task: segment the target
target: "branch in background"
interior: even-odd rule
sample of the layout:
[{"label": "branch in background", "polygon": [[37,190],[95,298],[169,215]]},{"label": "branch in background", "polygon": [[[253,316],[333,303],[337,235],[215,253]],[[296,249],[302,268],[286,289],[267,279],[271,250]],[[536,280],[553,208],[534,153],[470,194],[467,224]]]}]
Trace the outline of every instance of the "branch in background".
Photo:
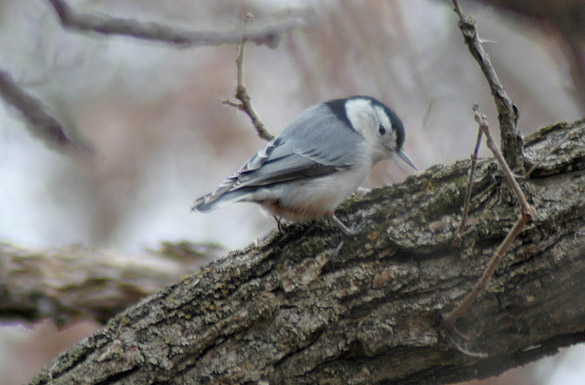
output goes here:
[{"label": "branch in background", "polygon": [[[196,46],[230,44],[237,44],[242,40],[242,34],[240,30],[219,32],[215,31],[188,31],[152,22],[143,22],[130,19],[104,16],[80,14],[76,12],[63,0],[47,0],[55,10],[63,27],[83,32],[89,32],[106,35],[121,35],[141,39],[185,46]],[[264,44],[274,48],[278,43],[281,34],[296,29],[307,28],[311,23],[306,13],[298,13],[277,23],[267,25],[252,31],[248,31],[243,37],[258,44]]]},{"label": "branch in background", "polygon": [[523,173],[524,169],[523,140],[517,128],[518,112],[517,108],[510,99],[505,91],[489,58],[488,54],[484,50],[477,32],[476,23],[474,19],[464,14],[459,4],[458,0],[452,0],[455,11],[459,17],[459,27],[466,43],[472,55],[477,61],[489,84],[497,108],[500,127],[501,140],[501,144],[504,157],[512,170],[519,173]]},{"label": "branch in background", "polygon": [[[247,41],[243,36],[240,43],[238,57],[236,58],[237,76],[237,85],[235,97],[241,102],[239,103],[233,102],[229,100],[225,100],[224,103],[245,112],[249,117],[256,130],[259,137],[267,141],[274,139],[274,135],[270,132],[261,120],[252,105],[251,100],[244,83],[244,65],[245,49]],[[242,33],[242,37],[245,33],[245,28],[250,20],[253,18],[253,14],[248,14],[244,21],[244,30]]]},{"label": "branch in background", "polygon": [[[107,35],[123,35],[136,38],[188,46],[231,44],[241,43],[242,39],[274,47],[280,39],[280,35],[291,30],[305,28],[312,24],[307,15],[298,13],[280,22],[267,25],[252,31],[201,32],[186,31],[155,23],[145,23],[129,19],[92,15],[79,14],[72,10],[64,0],[47,0],[55,10],[63,26],[77,31],[92,32]],[[72,149],[81,154],[89,154],[93,152],[89,146],[71,134],[67,133],[62,123],[49,113],[39,100],[25,91],[22,87],[15,82],[9,74],[0,70],[0,95],[6,103],[20,111],[26,121],[31,132],[49,145],[60,150],[67,150]],[[271,136],[266,129],[260,130],[263,125],[256,116],[251,106],[249,97],[244,89],[238,88],[238,93],[261,137],[266,138]]]},{"label": "branch in background", "polygon": [[93,152],[90,147],[78,140],[73,140],[67,134],[62,124],[50,114],[47,112],[45,107],[40,100],[26,92],[20,85],[16,83],[8,73],[0,70],[0,95],[7,104],[12,106],[21,113],[27,124],[27,126],[34,136],[39,138],[52,147],[62,150],[72,150],[84,154],[89,154]]},{"label": "branch in background", "polygon": [[[585,3],[581,0],[567,0],[563,1],[553,0],[475,0],[492,8],[497,8],[509,13],[522,16],[522,20],[530,19],[536,28],[553,37],[556,30],[556,39],[560,41],[560,48],[564,50],[570,69],[571,76],[573,80],[572,84],[578,93],[581,109],[585,111]],[[562,67],[567,63],[561,62]]]},{"label": "branch in background", "polygon": [[74,246],[60,249],[32,250],[13,246],[0,241],[0,320],[16,319],[32,322],[50,318],[58,325],[64,325],[77,319],[93,320],[103,323],[116,314],[134,304],[141,298],[161,289],[171,283],[177,281],[186,273],[193,272],[216,256],[219,248],[212,246],[181,243],[176,244],[164,243],[160,251],[138,256],[122,255],[108,251],[91,249]]}]

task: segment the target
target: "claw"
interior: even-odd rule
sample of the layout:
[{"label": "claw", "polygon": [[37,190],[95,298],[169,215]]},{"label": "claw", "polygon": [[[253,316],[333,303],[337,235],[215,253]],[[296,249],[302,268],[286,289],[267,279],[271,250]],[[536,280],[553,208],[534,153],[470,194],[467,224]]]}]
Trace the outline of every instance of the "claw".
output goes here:
[{"label": "claw", "polygon": [[336,225],[347,235],[352,236],[350,235],[355,235],[362,231],[365,227],[366,226],[366,222],[365,221],[356,226],[352,227],[351,228],[347,226],[334,214],[333,214],[331,218]]}]

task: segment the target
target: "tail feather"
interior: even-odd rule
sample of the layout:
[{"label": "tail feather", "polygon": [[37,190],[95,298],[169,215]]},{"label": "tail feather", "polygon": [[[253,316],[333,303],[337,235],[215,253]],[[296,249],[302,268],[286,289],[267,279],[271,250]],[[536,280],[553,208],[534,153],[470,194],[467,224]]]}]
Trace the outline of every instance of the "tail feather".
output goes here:
[{"label": "tail feather", "polygon": [[196,200],[193,205],[192,210],[200,212],[205,212],[220,208],[239,201],[245,199],[249,192],[238,190],[220,194],[211,193],[201,197]]}]

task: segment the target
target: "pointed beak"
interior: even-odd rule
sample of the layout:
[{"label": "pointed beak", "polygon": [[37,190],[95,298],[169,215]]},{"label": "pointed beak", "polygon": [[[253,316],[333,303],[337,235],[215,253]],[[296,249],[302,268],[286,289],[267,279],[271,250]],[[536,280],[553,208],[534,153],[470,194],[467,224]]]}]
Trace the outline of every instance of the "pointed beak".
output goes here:
[{"label": "pointed beak", "polygon": [[418,171],[418,170],[414,164],[412,162],[402,150],[400,150],[396,152],[396,154],[397,156],[408,165],[414,169],[414,170]]}]

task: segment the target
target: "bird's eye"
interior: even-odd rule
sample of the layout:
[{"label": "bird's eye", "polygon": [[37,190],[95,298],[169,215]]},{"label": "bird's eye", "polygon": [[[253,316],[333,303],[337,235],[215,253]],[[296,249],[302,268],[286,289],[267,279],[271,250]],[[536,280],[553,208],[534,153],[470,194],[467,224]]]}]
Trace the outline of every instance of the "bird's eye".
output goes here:
[{"label": "bird's eye", "polygon": [[378,129],[379,134],[382,135],[382,136],[386,134],[386,130],[381,124]]}]

